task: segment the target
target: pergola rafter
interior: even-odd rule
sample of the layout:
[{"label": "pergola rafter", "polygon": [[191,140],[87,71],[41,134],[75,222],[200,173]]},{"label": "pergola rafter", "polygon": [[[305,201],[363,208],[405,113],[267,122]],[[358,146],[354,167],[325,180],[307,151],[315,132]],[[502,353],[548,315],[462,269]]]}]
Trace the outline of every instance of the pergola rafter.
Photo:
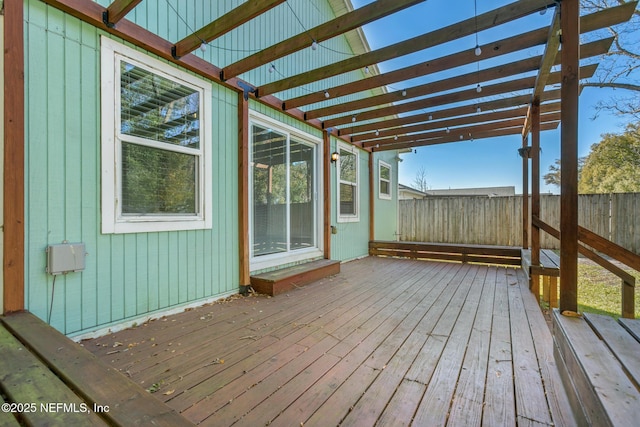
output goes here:
[{"label": "pergola rafter", "polygon": [[222,79],[235,77],[245,72],[310,46],[314,40],[318,43],[324,41],[360,27],[368,23],[422,2],[426,0],[378,0],[318,26],[267,48],[223,68],[222,73]]},{"label": "pergola rafter", "polygon": [[301,74],[263,85],[258,88],[258,94],[261,96],[275,93],[341,74],[415,52],[447,42],[458,39],[495,26],[509,22],[555,5],[555,1],[541,0],[522,0],[446,27],[376,50]]}]

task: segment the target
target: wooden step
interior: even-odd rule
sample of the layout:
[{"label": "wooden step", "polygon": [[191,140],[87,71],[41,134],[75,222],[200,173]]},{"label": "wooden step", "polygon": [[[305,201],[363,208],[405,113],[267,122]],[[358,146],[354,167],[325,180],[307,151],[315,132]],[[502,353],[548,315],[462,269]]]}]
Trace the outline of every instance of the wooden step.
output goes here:
[{"label": "wooden step", "polygon": [[249,281],[256,292],[273,296],[289,291],[297,287],[303,286],[315,281],[340,272],[340,261],[323,259],[285,268],[276,270],[251,276]]},{"label": "wooden step", "polygon": [[[0,425],[4,426],[19,425],[18,420],[25,425],[109,425],[95,414],[91,405],[72,391],[33,354],[0,323],[0,388],[7,397],[6,403],[16,405],[12,410],[0,412]],[[68,408],[59,408],[48,404],[62,403],[68,404]]]},{"label": "wooden step", "polygon": [[619,322],[629,333],[631,335],[638,341],[640,341],[640,319],[633,319],[619,318]]},{"label": "wooden step", "polygon": [[610,316],[591,314],[584,314],[585,318],[596,333],[605,343],[610,350],[619,361],[624,370],[635,383],[636,388],[640,388],[640,344],[623,326]]},{"label": "wooden step", "polygon": [[[115,369],[107,365],[92,354],[51,327],[30,313],[24,312],[10,315],[1,319],[6,329],[21,342],[20,347],[27,348],[41,361],[49,375],[43,383],[51,383],[56,393],[51,402],[68,402],[71,396],[62,395],[58,387],[74,390],[83,401],[88,403],[93,409],[93,404],[110,407],[108,411],[100,414],[109,425],[118,426],[146,425],[163,426],[179,426],[194,425],[168,406]],[[25,383],[20,381],[9,387],[16,393],[21,393]],[[59,425],[88,425],[85,423],[63,422]],[[43,396],[39,401],[46,401],[47,397]],[[11,372],[1,368],[0,372]],[[38,422],[33,425],[46,425]],[[0,360],[7,359],[2,355]],[[19,352],[16,347],[13,352]],[[20,353],[27,354],[27,350]]]},{"label": "wooden step", "polygon": [[633,382],[629,378],[618,360],[603,341],[598,336],[583,317],[570,317],[561,315],[558,310],[553,310],[554,339],[556,347],[555,357],[567,390],[576,397],[571,404],[577,419],[585,418],[588,425],[601,426],[625,426],[636,425],[640,417],[640,393]]}]

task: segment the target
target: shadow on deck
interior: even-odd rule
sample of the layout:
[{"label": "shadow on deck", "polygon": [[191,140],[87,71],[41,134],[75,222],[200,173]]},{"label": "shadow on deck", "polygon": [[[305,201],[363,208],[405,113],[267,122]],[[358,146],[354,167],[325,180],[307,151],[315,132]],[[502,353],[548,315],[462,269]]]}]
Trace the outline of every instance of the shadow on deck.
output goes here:
[{"label": "shadow on deck", "polygon": [[273,298],[258,296],[233,298],[83,343],[87,349],[146,389],[155,389],[155,395],[192,422],[204,425],[288,426],[409,425],[425,426],[452,425],[576,425],[554,360],[552,337],[521,269],[478,265],[371,257],[342,265],[342,273]]}]

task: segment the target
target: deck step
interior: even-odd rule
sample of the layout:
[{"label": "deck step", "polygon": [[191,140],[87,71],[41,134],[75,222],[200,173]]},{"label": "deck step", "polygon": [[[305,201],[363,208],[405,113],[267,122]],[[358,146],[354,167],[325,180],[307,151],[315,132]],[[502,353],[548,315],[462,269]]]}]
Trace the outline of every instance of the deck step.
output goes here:
[{"label": "deck step", "polygon": [[[624,426],[635,425],[640,417],[640,392],[623,367],[607,345],[596,333],[585,318],[562,316],[558,310],[553,310],[554,339],[556,347],[556,361],[561,371],[565,387],[574,391],[577,398],[574,402],[574,413],[585,417],[589,425],[608,426]],[[594,316],[586,316],[599,325],[604,322]],[[608,342],[615,342],[616,338],[609,338]],[[601,325],[600,330],[604,331],[605,327]]]},{"label": "deck step", "polygon": [[250,276],[250,283],[256,292],[273,296],[277,295],[326,277],[340,273],[340,261],[322,259],[286,268]]},{"label": "deck step", "polygon": [[[6,396],[6,403],[16,405],[8,411],[0,411],[0,425],[4,426],[19,425],[18,419],[26,425],[109,425],[95,414],[86,412],[91,406],[71,390],[16,338],[0,324],[0,388]],[[51,407],[47,404],[59,403],[69,404],[67,408]]]},{"label": "deck step", "polygon": [[634,381],[636,388],[640,388],[640,357],[640,344],[623,326],[610,316],[599,315],[595,314],[584,314],[585,318],[596,333],[605,343],[610,350],[618,360],[630,378]]},{"label": "deck step", "polygon": [[636,340],[640,342],[640,319],[631,319],[619,318],[619,322]]},{"label": "deck step", "polygon": [[[92,409],[94,404],[109,407],[108,411],[100,414],[106,421],[108,425],[119,426],[145,425],[166,426],[193,425],[164,403],[130,380],[117,370],[110,367],[86,350],[28,312],[23,312],[10,315],[1,319],[4,326],[13,336],[16,343],[0,349],[3,353],[0,358],[5,363],[27,363],[18,357],[5,358],[4,351],[23,355],[24,360],[39,360],[35,366],[40,366],[43,373],[48,373],[46,378],[39,378],[43,385],[54,387],[55,395],[48,397],[39,395],[40,389],[34,390],[31,400],[17,395],[11,399],[17,402],[45,401],[58,402],[72,402],[72,396],[62,395],[59,389],[74,390],[77,394],[75,398],[87,403]],[[2,385],[15,393],[24,393],[27,382],[15,380],[14,384]],[[72,422],[61,422],[60,425],[89,425],[91,424]],[[0,372],[15,372],[15,367],[7,371],[3,365]],[[47,425],[40,423],[36,423],[32,425]]]}]

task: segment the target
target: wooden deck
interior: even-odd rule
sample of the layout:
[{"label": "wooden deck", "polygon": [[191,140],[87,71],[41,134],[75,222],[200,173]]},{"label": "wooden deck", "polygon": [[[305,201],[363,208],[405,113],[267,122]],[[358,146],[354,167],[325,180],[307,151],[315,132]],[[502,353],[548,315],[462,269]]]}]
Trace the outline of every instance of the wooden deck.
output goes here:
[{"label": "wooden deck", "polygon": [[421,426],[457,425],[514,426],[576,425],[554,361],[552,338],[543,317],[530,292],[522,269],[372,257],[342,265],[342,273],[273,298],[261,296],[241,297],[199,308],[84,343],[86,348],[148,389],[193,423],[215,426],[329,426],[412,425]]}]

